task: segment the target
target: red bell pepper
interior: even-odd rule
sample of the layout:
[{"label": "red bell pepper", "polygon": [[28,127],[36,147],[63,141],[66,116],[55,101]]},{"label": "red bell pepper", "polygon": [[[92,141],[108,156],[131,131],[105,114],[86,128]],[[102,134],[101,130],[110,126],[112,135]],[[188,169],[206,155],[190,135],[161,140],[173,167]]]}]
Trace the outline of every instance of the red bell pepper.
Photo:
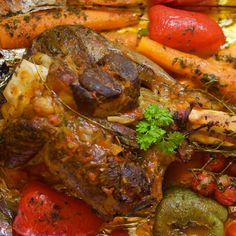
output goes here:
[{"label": "red bell pepper", "polygon": [[96,215],[88,205],[79,199],[67,196],[54,190],[43,184],[36,182],[28,184],[24,189],[19,205],[18,213],[13,223],[13,228],[15,232],[22,236],[53,236],[51,235],[60,236],[90,236],[98,234],[99,229],[103,222]]},{"label": "red bell pepper", "polygon": [[215,1],[213,0],[149,0],[150,5],[165,4],[173,6],[182,6],[199,5],[203,5],[207,6],[210,5],[216,5]]},{"label": "red bell pepper", "polygon": [[150,8],[149,11],[150,24],[149,25],[149,34],[150,38],[156,41],[169,47],[177,49],[186,52],[195,54],[199,56],[207,57],[215,53],[219,50],[221,45],[225,43],[225,37],[222,30],[216,22],[208,16],[203,14],[184,10],[174,9],[161,5],[157,5]]}]

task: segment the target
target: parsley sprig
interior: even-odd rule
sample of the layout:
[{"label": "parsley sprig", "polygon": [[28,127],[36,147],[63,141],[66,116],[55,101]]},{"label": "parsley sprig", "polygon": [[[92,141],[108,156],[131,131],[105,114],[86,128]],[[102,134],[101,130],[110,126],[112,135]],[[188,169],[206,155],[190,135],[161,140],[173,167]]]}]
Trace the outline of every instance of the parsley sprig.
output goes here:
[{"label": "parsley sprig", "polygon": [[144,112],[144,119],[138,123],[136,127],[137,135],[137,141],[140,146],[140,149],[147,150],[152,144],[156,144],[159,150],[166,154],[170,155],[175,153],[177,148],[181,145],[184,140],[184,135],[179,132],[168,132],[164,129],[171,125],[174,121],[172,116],[169,110],[165,108],[162,108],[155,104],[153,104],[146,108]]}]

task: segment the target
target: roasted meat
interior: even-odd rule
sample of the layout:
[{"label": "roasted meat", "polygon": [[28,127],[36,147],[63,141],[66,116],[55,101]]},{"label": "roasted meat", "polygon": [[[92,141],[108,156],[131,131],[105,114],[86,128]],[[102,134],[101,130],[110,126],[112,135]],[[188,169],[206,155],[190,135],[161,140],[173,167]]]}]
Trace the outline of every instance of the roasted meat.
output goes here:
[{"label": "roasted meat", "polygon": [[[235,148],[235,137],[228,137],[227,133],[223,133],[221,123],[226,122],[223,126],[235,134],[235,127],[225,121],[229,119],[234,120],[235,116],[227,114],[224,105],[200,91],[192,91],[179,84],[155,64],[138,54],[114,45],[102,36],[87,28],[80,26],[59,26],[45,32],[35,39],[26,56],[16,71],[4,92],[7,102],[2,108],[3,119],[2,138],[2,147],[9,150],[3,159],[5,166],[14,163],[22,164],[40,152],[52,173],[60,177],[68,188],[72,189],[75,195],[83,199],[88,203],[101,215],[106,219],[119,215],[133,215],[146,208],[155,206],[162,197],[162,180],[166,167],[174,160],[180,156],[185,160],[191,155],[190,134],[201,131],[212,141],[211,136],[216,135],[214,142],[219,139],[224,148]],[[177,155],[168,156],[158,151],[155,145],[145,152],[139,149],[136,140],[135,126],[142,117],[143,112],[146,107],[156,102],[162,107],[169,108],[176,122],[170,129],[185,132],[187,139]],[[127,125],[111,122],[110,115],[114,121],[123,115],[133,118]],[[213,109],[220,122],[214,123],[205,113]],[[206,115],[204,121],[200,116],[196,123],[193,118],[200,114],[199,109]],[[195,141],[201,141],[198,135]]]},{"label": "roasted meat", "polygon": [[123,149],[116,143],[115,136],[109,132],[80,118],[70,118],[67,124],[61,131],[47,146],[47,154],[46,163],[53,172],[59,174],[66,184],[72,188],[76,192],[78,197],[84,199],[106,218],[116,215],[126,215],[134,210],[139,205],[152,205],[157,200],[151,193],[153,177],[149,176],[138,162],[134,152],[129,151],[129,149]]},{"label": "roasted meat", "polygon": [[28,161],[36,155],[42,148],[48,140],[49,136],[53,134],[53,128],[48,127],[48,123],[44,125],[42,121],[36,121],[38,120],[33,121],[24,119],[18,119],[8,124],[8,127],[1,137],[3,141],[1,145],[1,157],[4,161],[6,167],[14,168],[22,165]]},{"label": "roasted meat", "polygon": [[98,117],[104,117],[126,111],[138,106],[138,99],[140,92],[140,82],[138,75],[137,67],[134,63],[119,52],[114,50],[106,39],[100,36],[87,28],[81,27],[66,27],[62,26],[46,32],[37,38],[33,43],[30,54],[41,53],[45,54],[51,57],[53,61],[49,69],[48,81],[51,88],[57,92],[65,94],[65,88],[72,93],[76,104],[79,111],[88,115]]}]

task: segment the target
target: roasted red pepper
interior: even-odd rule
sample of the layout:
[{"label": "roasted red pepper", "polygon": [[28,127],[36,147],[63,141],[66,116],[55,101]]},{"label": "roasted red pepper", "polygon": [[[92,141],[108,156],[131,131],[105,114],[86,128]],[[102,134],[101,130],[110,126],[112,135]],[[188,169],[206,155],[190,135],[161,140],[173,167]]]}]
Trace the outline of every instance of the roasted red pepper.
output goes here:
[{"label": "roasted red pepper", "polygon": [[150,0],[150,5],[165,4],[167,4],[173,6],[182,6],[199,5],[213,5],[211,4],[215,5],[216,4],[214,0]]},{"label": "roasted red pepper", "polygon": [[150,38],[166,46],[190,53],[192,53],[203,57],[207,57],[215,53],[219,50],[221,45],[225,42],[225,37],[222,30],[216,22],[208,16],[203,14],[184,10],[174,9],[161,5],[157,5],[150,8],[149,11],[150,24],[149,25],[149,34]]},{"label": "roasted red pepper", "polygon": [[81,200],[67,196],[54,190],[43,184],[34,182],[29,184],[24,188],[19,205],[18,213],[13,224],[13,229],[22,236],[49,236],[53,235],[76,236],[96,235],[102,223],[101,219],[97,217],[90,207]]}]

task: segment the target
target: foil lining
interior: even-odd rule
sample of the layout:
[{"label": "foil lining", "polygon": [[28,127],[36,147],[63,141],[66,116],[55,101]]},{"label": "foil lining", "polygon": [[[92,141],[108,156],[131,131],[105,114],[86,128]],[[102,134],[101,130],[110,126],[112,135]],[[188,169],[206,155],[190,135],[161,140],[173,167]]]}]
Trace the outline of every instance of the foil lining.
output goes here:
[{"label": "foil lining", "polygon": [[10,0],[12,1],[6,0],[3,7],[2,5],[0,8],[0,15],[5,16],[3,15],[13,14],[20,13],[18,12],[25,13],[34,10],[39,10],[47,8],[47,9],[52,7],[65,6],[66,4],[66,0],[20,0],[22,1],[16,0]]},{"label": "foil lining", "polygon": [[0,90],[2,90],[5,86],[10,78],[13,72],[16,65],[20,62],[24,55],[26,51],[26,49],[22,49],[6,50],[0,49]]}]

